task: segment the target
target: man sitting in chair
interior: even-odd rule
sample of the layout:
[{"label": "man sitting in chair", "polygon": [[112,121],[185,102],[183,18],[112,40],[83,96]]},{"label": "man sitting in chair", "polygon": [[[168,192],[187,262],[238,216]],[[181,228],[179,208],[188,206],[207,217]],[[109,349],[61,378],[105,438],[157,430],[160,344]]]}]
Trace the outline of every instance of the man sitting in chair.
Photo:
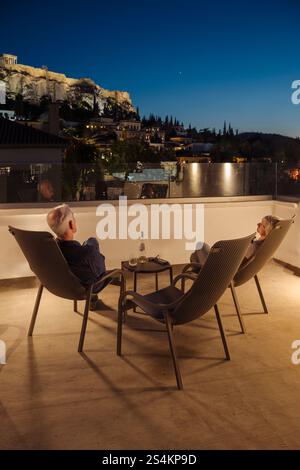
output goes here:
[{"label": "man sitting in chair", "polygon": [[[65,203],[50,210],[47,216],[47,222],[50,228],[57,236],[56,240],[61,251],[74,275],[78,277],[83,285],[89,285],[100,280],[106,271],[105,262],[105,257],[100,253],[99,244],[96,238],[90,238],[81,245],[78,241],[74,240],[74,235],[77,231],[76,221],[73,213],[70,207]],[[93,294],[91,299],[90,310],[96,310],[101,306],[97,295]]]}]

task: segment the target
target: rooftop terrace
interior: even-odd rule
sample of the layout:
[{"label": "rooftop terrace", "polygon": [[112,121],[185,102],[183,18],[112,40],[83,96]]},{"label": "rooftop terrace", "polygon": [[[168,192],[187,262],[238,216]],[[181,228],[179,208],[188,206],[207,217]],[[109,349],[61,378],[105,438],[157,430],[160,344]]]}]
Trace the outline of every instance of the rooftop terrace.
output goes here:
[{"label": "rooftop terrace", "polygon": [[[0,337],[7,345],[7,365],[0,365],[1,400],[0,419],[5,432],[0,434],[0,449],[285,449],[300,448],[298,433],[300,429],[299,380],[300,367],[291,363],[293,341],[300,339],[300,307],[299,286],[300,251],[298,205],[293,202],[273,200],[268,196],[249,197],[178,199],[168,202],[204,204],[204,240],[211,244],[218,240],[234,238],[252,233],[258,220],[267,213],[287,219],[296,214],[295,222],[276,254],[277,261],[271,260],[259,275],[261,284],[270,314],[262,314],[258,293],[253,280],[237,289],[247,331],[245,335],[241,334],[229,288],[219,303],[231,353],[231,361],[226,361],[217,324],[212,311],[188,325],[175,327],[175,338],[184,386],[183,392],[177,389],[166,333],[153,331],[161,327],[145,316],[131,313],[123,333],[123,358],[116,355],[117,306],[119,289],[109,285],[100,296],[107,308],[90,314],[83,355],[76,352],[83,317],[73,312],[72,302],[58,298],[47,292],[43,296],[33,338],[26,337],[37,288],[37,284],[22,253],[7,229],[8,225],[34,230],[47,230],[45,214],[55,204],[23,205],[2,208],[0,212],[0,239],[4,248],[0,253]],[[146,240],[148,257],[159,254],[175,265],[175,275],[190,258],[184,247],[184,240]],[[78,239],[82,241],[95,233],[97,202],[72,203],[78,223]],[[101,247],[106,256],[108,268],[118,267],[134,247],[135,240],[101,240]],[[149,292],[155,289],[154,278],[144,277],[138,291]],[[169,274],[160,273],[160,287],[167,284]],[[128,289],[133,281],[128,273]],[[79,310],[83,313],[83,304],[79,303]],[[144,200],[147,209],[152,203]],[[291,264],[296,269],[286,269]]]},{"label": "rooftop terrace", "polygon": [[[259,313],[260,305],[254,281],[238,289],[247,329],[247,335],[241,334],[229,290],[219,304],[227,334],[232,357],[231,362],[224,361],[224,354],[215,318],[211,312],[199,320],[186,326],[175,328],[175,335],[185,388],[181,393],[177,389],[165,333],[156,333],[157,323],[136,314],[131,314],[124,330],[124,358],[116,356],[116,312],[118,288],[111,285],[103,292],[102,299],[110,309],[91,313],[88,325],[84,354],[80,355],[76,351],[82,317],[72,311],[72,302],[61,300],[46,292],[42,302],[34,336],[30,339],[25,336],[36,291],[36,283],[29,278],[25,281],[1,281],[0,292],[1,337],[6,341],[8,348],[7,365],[1,366],[1,397],[0,418],[4,431],[0,436],[0,449],[169,449],[299,449],[300,414],[299,393],[299,366],[291,364],[292,342],[299,338],[300,324],[299,277],[272,261],[263,270],[260,279],[270,311],[268,315]],[[142,285],[143,291],[153,290],[152,280],[146,277]],[[168,280],[162,276],[162,283]]]}]

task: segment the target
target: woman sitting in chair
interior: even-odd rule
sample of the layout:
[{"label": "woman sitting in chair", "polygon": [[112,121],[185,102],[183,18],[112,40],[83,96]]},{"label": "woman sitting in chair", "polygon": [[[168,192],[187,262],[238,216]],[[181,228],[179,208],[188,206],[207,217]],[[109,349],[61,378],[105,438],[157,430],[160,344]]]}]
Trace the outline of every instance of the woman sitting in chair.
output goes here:
[{"label": "woman sitting in chair", "polygon": [[[275,226],[279,220],[277,217],[270,215],[266,215],[257,225],[257,236],[252,241],[248,247],[243,262],[242,260],[242,265],[247,262],[255,256],[258,249]],[[201,249],[197,249],[191,256],[190,259],[191,263],[195,263],[200,264],[199,271],[204,264],[208,256],[210,250],[210,246],[206,243],[203,243]],[[197,270],[196,265],[192,270]]]}]

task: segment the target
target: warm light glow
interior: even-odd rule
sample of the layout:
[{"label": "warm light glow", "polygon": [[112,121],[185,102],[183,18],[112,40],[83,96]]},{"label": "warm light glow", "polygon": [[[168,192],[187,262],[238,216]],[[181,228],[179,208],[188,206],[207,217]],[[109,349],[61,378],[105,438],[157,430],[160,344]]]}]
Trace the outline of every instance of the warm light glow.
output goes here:
[{"label": "warm light glow", "polygon": [[223,164],[223,171],[224,175],[223,186],[223,195],[231,194],[230,193],[232,189],[233,179],[233,171],[232,173],[233,168],[233,164],[228,162]]},{"label": "warm light glow", "polygon": [[230,163],[224,163],[224,175],[226,179],[230,179],[232,175],[232,164]]},{"label": "warm light glow", "polygon": [[199,170],[200,168],[198,163],[193,162],[192,164],[191,162],[191,167],[193,176],[197,176],[195,175],[199,174]]}]

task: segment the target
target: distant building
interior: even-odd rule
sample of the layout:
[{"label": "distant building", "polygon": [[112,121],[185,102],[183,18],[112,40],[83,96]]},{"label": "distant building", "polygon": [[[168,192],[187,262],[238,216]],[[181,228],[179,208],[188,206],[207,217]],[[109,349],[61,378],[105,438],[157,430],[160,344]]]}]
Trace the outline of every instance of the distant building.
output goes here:
[{"label": "distant building", "polygon": [[141,128],[141,121],[137,120],[123,120],[116,122],[111,118],[100,117],[92,119],[85,125],[85,135],[91,137],[96,140],[102,136],[106,136],[114,134],[118,140],[124,141],[129,140],[138,140],[143,141],[154,147],[159,148],[164,147],[165,141],[165,131],[156,126],[157,127]]},{"label": "distant building", "polygon": [[[49,105],[48,111],[44,113],[39,118],[39,120],[28,120],[20,116],[16,116],[16,122],[25,126],[29,127],[51,134],[56,135],[56,136],[60,134],[60,127],[59,106],[58,102],[51,103]],[[1,105],[0,107],[0,114],[1,112]]]},{"label": "distant building", "polygon": [[121,120],[119,123],[119,130],[136,131],[140,131],[141,129],[141,122],[136,120]]},{"label": "distant building", "polygon": [[41,131],[28,126],[13,122],[7,119],[0,118],[0,165],[35,163],[61,163],[66,145],[66,140],[61,138]]},{"label": "distant building", "polygon": [[15,65],[17,64],[17,56],[9,54],[1,54],[0,57],[0,66],[4,66]]},{"label": "distant building", "polygon": [[116,131],[117,137],[120,140],[127,140],[139,138],[141,137],[140,133],[141,129],[141,122],[136,120],[121,120],[119,123]]},{"label": "distant building", "polygon": [[212,162],[212,158],[207,154],[206,156],[205,154],[199,155],[193,155],[181,154],[176,156],[177,161],[183,163],[210,163]]},{"label": "distant building", "polygon": [[154,126],[153,127],[143,128],[141,132],[142,132],[142,136],[144,141],[150,144],[151,142],[156,143],[152,141],[159,138],[161,144],[164,146],[165,142],[165,131],[160,128],[161,127]]},{"label": "distant building", "polygon": [[193,141],[194,140],[190,137],[186,137],[188,136],[185,135],[181,136],[171,137],[170,140],[171,142],[175,142],[175,143],[187,145],[192,143]]},{"label": "distant building", "polygon": [[14,110],[9,109],[2,105],[2,107],[0,104],[0,118],[8,119],[14,121],[16,119],[15,112]]},{"label": "distant building", "polygon": [[164,143],[154,142],[150,142],[149,145],[151,147],[154,149],[158,150],[159,151],[163,149],[164,147]]},{"label": "distant building", "polygon": [[178,161],[188,163],[211,163],[212,159],[210,156],[211,151],[213,147],[213,143],[202,143],[196,142],[187,145],[178,152],[176,157]]},{"label": "distant building", "polygon": [[183,127],[182,130],[177,130],[179,129],[175,128],[177,136],[180,136],[185,137],[186,135],[186,131]]},{"label": "distant building", "polygon": [[95,118],[90,120],[85,126],[85,134],[90,136],[97,133],[97,134],[104,135],[113,132],[117,129],[118,125],[112,118],[99,117],[101,118]]},{"label": "distant building", "polygon": [[189,152],[192,154],[210,154],[211,151],[213,147],[213,145],[212,143],[208,143],[194,142],[196,143],[191,143],[185,146],[185,151]]}]

